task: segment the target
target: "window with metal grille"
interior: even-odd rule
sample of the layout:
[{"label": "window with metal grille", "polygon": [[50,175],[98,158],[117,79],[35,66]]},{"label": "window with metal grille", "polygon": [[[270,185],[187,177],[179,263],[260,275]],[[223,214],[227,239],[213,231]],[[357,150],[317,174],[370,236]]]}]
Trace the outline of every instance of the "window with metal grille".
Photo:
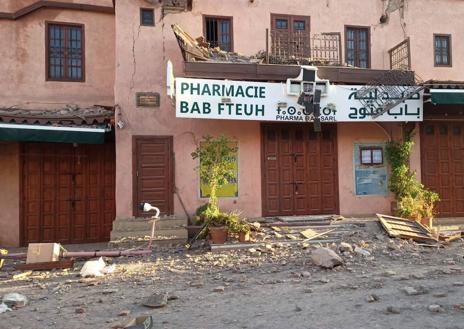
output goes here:
[{"label": "window with metal grille", "polygon": [[435,62],[435,66],[451,66],[451,36],[449,35],[434,35],[434,44]]},{"label": "window with metal grille", "polygon": [[369,28],[359,27],[354,27],[346,26],[345,29],[345,49],[346,63],[353,66],[363,68],[370,68],[370,39]]},{"label": "window with metal grille", "polygon": [[281,59],[292,57],[299,58],[306,58],[311,56],[310,51],[311,47],[310,46],[311,41],[310,38],[310,16],[300,16],[280,14],[271,14],[271,54]]},{"label": "window with metal grille", "polygon": [[47,23],[47,53],[46,57],[47,63],[47,80],[70,81],[84,81],[84,26],[76,24],[65,24]]},{"label": "window with metal grille", "polygon": [[216,17],[204,16],[204,25],[206,41],[210,44],[211,47],[218,47],[222,50],[227,51],[233,51],[232,36],[232,18],[228,17]]},{"label": "window with metal grille", "polygon": [[154,11],[153,9],[141,8],[140,11],[140,25],[145,26],[153,26],[155,25],[154,18]]},{"label": "window with metal grille", "polygon": [[383,164],[383,149],[379,147],[364,147],[360,148],[360,163],[363,165],[379,165]]}]

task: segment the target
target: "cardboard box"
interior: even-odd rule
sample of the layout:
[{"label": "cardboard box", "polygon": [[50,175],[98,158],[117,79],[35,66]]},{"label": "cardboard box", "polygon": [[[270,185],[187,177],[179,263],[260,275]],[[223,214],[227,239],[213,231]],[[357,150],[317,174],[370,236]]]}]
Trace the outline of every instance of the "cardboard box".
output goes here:
[{"label": "cardboard box", "polygon": [[60,255],[60,244],[56,243],[30,243],[28,246],[26,264],[59,261]]}]

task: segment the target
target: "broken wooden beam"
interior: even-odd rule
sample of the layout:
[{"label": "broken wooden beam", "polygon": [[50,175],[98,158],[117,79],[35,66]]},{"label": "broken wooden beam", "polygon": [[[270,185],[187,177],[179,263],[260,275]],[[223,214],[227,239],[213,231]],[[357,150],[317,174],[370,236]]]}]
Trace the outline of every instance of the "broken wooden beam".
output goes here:
[{"label": "broken wooden beam", "polygon": [[20,270],[42,270],[63,269],[72,268],[74,265],[74,259],[62,259],[64,260],[48,262],[44,262],[25,264],[19,264],[15,266],[15,269]]}]

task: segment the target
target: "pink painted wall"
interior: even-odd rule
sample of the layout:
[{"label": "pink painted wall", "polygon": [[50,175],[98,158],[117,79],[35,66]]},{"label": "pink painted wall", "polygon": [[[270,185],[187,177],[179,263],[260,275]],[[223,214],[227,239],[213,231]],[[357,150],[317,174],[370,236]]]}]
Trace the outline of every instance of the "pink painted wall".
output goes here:
[{"label": "pink painted wall", "polygon": [[19,184],[19,143],[7,142],[0,142],[0,180],[2,192],[0,199],[0,247],[16,246],[19,245]]},{"label": "pink painted wall", "polygon": [[342,123],[337,125],[338,149],[338,155],[339,197],[340,213],[344,215],[371,215],[376,212],[381,213],[390,213],[390,209],[391,195],[386,197],[384,196],[372,195],[360,196],[356,195],[354,171],[354,144],[384,143],[389,140],[389,133],[395,133],[398,127],[396,124],[387,124],[387,132],[379,128],[378,124],[368,123]]},{"label": "pink painted wall", "polygon": [[[115,99],[119,107],[120,117],[126,124],[126,128],[117,131],[117,217],[132,217],[132,135],[174,135],[176,186],[190,214],[204,201],[198,198],[198,176],[193,169],[197,164],[189,157],[194,148],[194,139],[199,139],[202,135],[223,133],[236,138],[239,142],[239,198],[220,200],[226,209],[235,208],[240,209],[250,217],[261,215],[260,132],[258,122],[175,119],[174,102],[165,96],[166,63],[169,58],[174,64],[175,76],[183,76],[183,62],[177,42],[169,25],[177,23],[195,37],[203,34],[203,15],[233,16],[234,51],[251,55],[265,48],[265,29],[270,27],[270,13],[279,13],[311,16],[311,33],[342,32],[342,49],[344,45],[344,25],[370,26],[372,68],[389,69],[388,50],[408,36],[411,38],[413,68],[425,79],[459,79],[461,66],[458,57],[464,50],[453,44],[453,57],[456,64],[451,68],[433,68],[433,33],[451,33],[464,31],[464,22],[449,11],[436,11],[433,6],[425,6],[418,0],[409,0],[402,20],[398,12],[391,13],[388,24],[380,24],[379,19],[383,11],[383,1],[333,0],[308,0],[302,1],[256,0],[252,3],[248,0],[194,0],[192,11],[168,15],[162,19],[160,5],[151,6],[155,9],[155,27],[139,26],[139,7],[151,7],[145,0],[128,1],[116,0],[116,66]],[[339,153],[339,171],[340,210],[343,215],[362,215],[377,212],[390,212],[390,198],[371,196],[358,197],[354,195],[353,158],[353,142],[376,142],[389,140],[383,130],[372,124],[340,124],[338,133]],[[139,91],[153,91],[161,93],[161,106],[156,109],[144,109],[135,107],[135,93]],[[464,10],[464,3],[448,0],[433,0],[443,6],[453,7],[456,12]],[[420,157],[418,135],[411,163],[413,168],[420,169]],[[185,215],[175,195],[175,214],[179,216]],[[388,130],[396,136],[400,134],[398,127],[387,126]],[[424,26],[424,21],[434,16],[434,23]]]},{"label": "pink painted wall", "polygon": [[[90,105],[114,105],[114,69],[115,65],[114,52],[115,34],[114,15],[70,10],[42,9],[13,21],[0,19],[0,59],[0,72],[9,78],[0,80],[0,106],[13,106],[36,109],[46,109],[62,107],[67,104]],[[85,58],[86,78],[85,82],[65,82],[45,81],[45,43],[46,21],[80,23],[85,25]],[[111,3],[111,1],[100,1],[100,3]]]}]

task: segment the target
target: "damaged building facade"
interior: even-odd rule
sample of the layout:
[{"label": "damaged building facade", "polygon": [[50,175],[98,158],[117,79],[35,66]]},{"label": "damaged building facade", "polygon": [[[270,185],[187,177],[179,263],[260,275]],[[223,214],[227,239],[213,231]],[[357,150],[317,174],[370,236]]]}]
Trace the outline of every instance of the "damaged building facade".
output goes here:
[{"label": "damaged building facade", "polygon": [[[220,206],[226,210],[238,210],[248,217],[334,214],[361,216],[391,212],[392,196],[388,188],[389,170],[384,147],[389,140],[400,140],[405,131],[413,132],[415,142],[410,166],[427,186],[441,194],[439,209],[441,216],[464,217],[464,168],[462,162],[464,144],[461,87],[463,63],[459,60],[464,48],[458,41],[464,27],[457,13],[464,9],[464,4],[451,0],[435,0],[436,5],[424,6],[420,0],[396,1],[317,0],[284,2],[273,0],[122,1],[71,1],[82,5],[81,10],[43,7],[21,17],[6,17],[37,1],[11,1],[9,8],[0,8],[1,32],[16,37],[6,43],[20,45],[6,50],[15,61],[33,62],[33,68],[1,64],[16,80],[1,82],[7,92],[0,105],[5,108],[34,101],[75,105],[80,109],[110,106],[114,112],[109,120],[72,122],[82,128],[99,128],[103,125],[115,135],[115,144],[106,141],[102,145],[114,145],[115,158],[103,160],[101,167],[114,164],[114,172],[104,180],[114,182],[113,190],[99,189],[98,195],[113,193],[115,203],[103,202],[104,209],[113,209],[112,218],[104,219],[98,240],[108,240],[112,221],[126,221],[145,216],[137,206],[140,202],[150,202],[173,220],[187,220],[207,199],[207,189],[201,184],[192,153],[204,135],[225,135],[237,142],[236,175],[220,192]],[[77,191],[66,197],[68,222],[59,224],[60,195],[52,195],[53,203],[46,199],[49,167],[64,163],[59,157],[48,164],[46,156],[38,156],[38,163],[27,165],[37,152],[73,153],[72,167],[82,159],[74,150],[88,147],[86,142],[63,140],[62,144],[32,143],[19,139],[2,142],[1,177],[12,192],[1,201],[7,215],[0,217],[11,233],[0,233],[0,244],[23,244],[33,241],[48,241],[46,225],[57,227],[51,236],[59,238],[60,230],[89,237],[91,230],[74,227],[91,227],[91,199],[81,202],[89,212],[78,212],[79,174],[64,170],[63,175],[54,174],[57,189]],[[46,55],[45,31],[54,22],[64,22],[66,26],[85,25],[85,82],[49,81]],[[33,190],[26,182],[36,178],[42,194],[30,206],[25,191]],[[317,89],[320,94],[320,110],[315,112],[312,104],[306,107],[305,91],[313,105]],[[1,123],[34,125],[41,122],[5,120]],[[43,60],[28,56],[27,46],[34,48]],[[85,10],[97,5],[108,7],[108,12]],[[77,36],[66,27],[63,31],[66,40]],[[69,151],[52,151],[56,145],[67,145]],[[47,214],[49,204],[55,204],[55,215]],[[91,174],[84,185],[91,189]],[[16,110],[45,108],[24,106]],[[27,238],[37,231],[37,240]],[[69,188],[59,187],[68,180]]]}]

